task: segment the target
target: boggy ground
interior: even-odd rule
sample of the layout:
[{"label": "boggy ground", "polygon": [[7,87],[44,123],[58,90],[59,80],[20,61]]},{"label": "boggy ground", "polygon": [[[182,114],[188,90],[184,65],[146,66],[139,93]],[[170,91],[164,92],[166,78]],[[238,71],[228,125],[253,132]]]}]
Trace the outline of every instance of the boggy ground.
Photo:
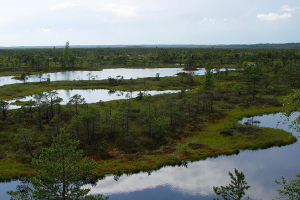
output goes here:
[{"label": "boggy ground", "polygon": [[[262,128],[243,125],[229,122],[232,118],[239,119],[245,116],[256,115],[280,111],[279,107],[267,106],[263,107],[251,107],[242,111],[234,109],[225,114],[211,114],[209,120],[200,117],[195,120],[183,130],[184,136],[177,140],[173,139],[159,148],[152,151],[145,151],[130,153],[113,147],[109,147],[107,152],[110,156],[103,159],[103,156],[91,156],[100,164],[96,170],[100,177],[106,174],[115,174],[120,175],[123,173],[136,173],[140,171],[148,171],[155,170],[167,165],[179,165],[186,164],[187,161],[194,161],[225,154],[227,155],[239,153],[240,150],[249,149],[262,149],[274,146],[281,146],[294,143],[297,139],[289,133],[282,130],[267,128]],[[23,176],[34,175],[35,171],[29,163],[12,157],[10,158],[4,158],[0,160],[0,180],[6,180],[16,179]]]},{"label": "boggy ground", "polygon": [[[199,123],[202,119],[197,119],[184,131],[188,132],[185,137],[180,140],[161,147],[155,151],[143,152],[139,152],[131,154],[114,149],[110,149],[109,153],[114,157],[108,160],[98,160],[99,166],[97,173],[112,174],[130,173],[142,171],[149,171],[161,168],[162,166],[169,165],[179,165],[186,164],[187,161],[195,161],[221,155],[227,155],[239,153],[240,150],[251,149],[263,149],[275,146],[282,146],[294,143],[297,139],[289,133],[282,130],[269,128],[263,128],[248,126],[237,124],[233,125],[228,123],[229,119],[234,116],[240,119],[245,116],[277,112],[281,109],[274,107],[261,108],[259,111],[253,112],[254,106],[250,109],[246,109],[242,112],[238,110],[233,110],[226,115],[221,117],[219,116],[205,123],[205,128],[203,128],[203,122]],[[231,134],[224,134],[224,132],[228,132]]]},{"label": "boggy ground", "polygon": [[[254,127],[238,124],[237,120],[247,116],[252,116],[261,114],[278,112],[282,110],[280,100],[282,96],[274,98],[266,91],[258,97],[252,99],[250,95],[234,91],[231,87],[235,84],[234,80],[237,79],[238,73],[231,73],[231,75],[216,79],[217,88],[215,92],[214,109],[209,111],[205,110],[191,117],[184,126],[169,130],[163,141],[154,140],[150,143],[152,147],[138,149],[134,148],[120,148],[113,141],[109,141],[104,154],[97,154],[97,148],[85,150],[85,155],[92,157],[100,164],[96,170],[100,176],[107,174],[112,174],[133,173],[141,171],[149,171],[161,168],[166,165],[179,165],[184,164],[188,161],[194,161],[225,154],[228,155],[233,154],[245,149],[250,149],[267,148],[273,146],[280,146],[290,144],[296,141],[296,138],[284,131],[275,129]],[[33,84],[29,83],[6,86],[1,87],[0,91],[2,98],[9,98],[36,93],[50,89],[67,88],[101,88],[127,90],[167,89],[198,88],[199,89],[177,94],[167,94],[157,96],[158,104],[163,104],[167,99],[177,101],[186,98],[188,102],[197,97],[197,93],[201,88],[203,81],[203,76],[195,76],[192,83],[190,77],[171,77],[161,78],[159,81],[154,79],[138,79],[133,82],[129,80],[125,80],[119,83],[110,84],[108,80],[100,81],[57,82],[49,83]],[[0,180],[7,180],[19,178],[22,176],[34,175],[35,171],[30,164],[30,159],[27,157],[20,158],[14,149],[17,145],[14,139],[13,133],[16,129],[17,124],[13,123],[9,123],[1,121],[0,140],[1,147],[0,174]],[[140,109],[132,108],[135,114],[133,119],[138,120]],[[135,100],[131,100],[131,104],[135,106],[141,106],[142,102]],[[126,100],[113,101],[111,105],[120,105]],[[46,141],[44,145],[47,146],[49,142],[45,135],[42,140]],[[286,95],[285,91],[283,89],[281,95]],[[13,95],[13,89],[17,92]],[[37,132],[40,134],[44,132]]]}]

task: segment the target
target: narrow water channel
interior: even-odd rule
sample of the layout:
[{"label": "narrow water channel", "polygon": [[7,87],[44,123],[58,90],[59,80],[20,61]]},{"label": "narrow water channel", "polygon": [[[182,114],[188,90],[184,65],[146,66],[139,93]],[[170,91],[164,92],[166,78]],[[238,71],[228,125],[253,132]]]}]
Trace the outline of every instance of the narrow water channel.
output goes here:
[{"label": "narrow water channel", "polygon": [[[244,172],[246,180],[251,187],[246,193],[251,199],[261,200],[259,199],[268,200],[278,198],[278,194],[276,191],[280,187],[273,181],[280,180],[281,175],[289,180],[294,178],[295,174],[300,173],[300,161],[299,157],[300,151],[300,146],[298,141],[291,145],[280,147],[273,147],[268,149],[251,151],[249,150],[241,151],[238,155],[224,156],[217,157],[190,163],[186,166],[174,167],[165,167],[150,174],[146,172],[136,174],[128,176],[123,174],[121,177],[108,176],[104,179],[98,182],[96,186],[91,188],[91,194],[101,193],[109,197],[110,200],[163,200],[167,199],[178,200],[203,200],[216,198],[213,192],[213,186],[229,185],[230,179],[228,175],[228,171],[234,172],[234,168]],[[276,128],[278,119],[280,121],[280,114],[261,115],[253,118],[254,121],[260,121],[259,126]],[[14,190],[19,181],[14,181],[9,183],[0,183],[0,193],[1,199],[9,199],[5,192],[7,190]],[[278,128],[291,132],[294,136],[300,136],[298,132],[288,128],[288,124],[279,124]],[[248,118],[244,118],[241,123],[247,122]],[[300,114],[296,112],[294,116]]]},{"label": "narrow water channel", "polygon": [[[138,78],[155,77],[158,73],[160,78],[161,77],[174,76],[178,73],[183,72],[189,73],[188,71],[184,71],[184,68],[145,68],[141,69],[121,68],[117,68],[113,69],[104,69],[101,71],[69,71],[63,72],[47,73],[40,75],[32,75],[28,76],[27,82],[37,82],[46,81],[47,77],[49,77],[51,81],[73,81],[94,79],[97,80],[103,80],[108,79],[108,77],[114,78],[121,77],[121,76],[125,79],[130,79],[130,78],[134,79]],[[22,81],[14,79],[12,80],[13,76],[0,76],[0,86],[19,83],[22,83]],[[206,70],[203,68],[200,68],[192,72],[196,75],[204,75]],[[225,69],[220,69],[220,71],[225,71]],[[228,70],[234,70],[233,68]]]},{"label": "narrow water channel", "polygon": [[[69,102],[70,98],[76,94],[80,95],[85,99],[86,103],[95,103],[101,101],[105,102],[106,101],[118,100],[122,99],[131,98],[136,98],[140,91],[129,91],[131,92],[125,91],[112,90],[102,89],[79,89],[67,90],[61,89],[59,90],[54,90],[57,92],[57,96],[61,98],[62,98],[63,102],[60,104],[65,105]],[[172,93],[176,93],[180,91],[181,90],[165,90],[161,91],[141,91],[144,96],[151,95],[151,96],[161,94]],[[34,100],[34,96],[25,96],[27,97],[6,101],[12,105],[9,106],[9,109],[16,109],[21,107],[17,105],[13,105],[10,103],[14,103],[16,101],[26,102],[27,101]]]},{"label": "narrow water channel", "polygon": [[[134,79],[139,78],[152,77],[156,77],[157,72],[160,77],[173,76],[176,74],[184,71],[183,68],[146,68],[142,69],[120,68],[116,68],[114,69],[104,69],[101,71],[68,71],[64,72],[46,73],[41,75],[32,75],[28,76],[27,82],[37,82],[46,81],[48,75],[51,81],[70,81],[87,80],[92,79],[92,75],[95,80],[101,80],[108,79],[108,77],[115,78],[118,76],[125,78],[123,79],[128,79],[132,78]],[[18,83],[23,83],[19,80],[13,79],[12,80],[13,76],[4,76],[0,78],[0,86]],[[205,69],[201,68],[193,72],[197,75],[202,75],[205,73]]]}]

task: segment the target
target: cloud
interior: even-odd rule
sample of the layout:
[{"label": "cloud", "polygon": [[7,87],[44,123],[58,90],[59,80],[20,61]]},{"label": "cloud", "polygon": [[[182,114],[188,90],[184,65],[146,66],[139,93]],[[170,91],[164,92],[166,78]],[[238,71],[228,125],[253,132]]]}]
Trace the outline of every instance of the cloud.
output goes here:
[{"label": "cloud", "polygon": [[292,17],[292,15],[290,14],[282,14],[284,15],[280,15],[279,18],[280,19],[286,19]]},{"label": "cloud", "polygon": [[208,21],[215,22],[216,20],[217,19],[212,19],[204,18],[203,21]]},{"label": "cloud", "polygon": [[288,6],[290,5],[285,5],[281,7],[280,11],[291,12],[291,11],[295,11],[295,8],[292,8]]},{"label": "cloud", "polygon": [[66,9],[65,8],[76,6],[75,5],[77,4],[69,3],[60,3],[62,4],[58,4],[51,7],[50,10]]},{"label": "cloud", "polygon": [[126,6],[120,5],[113,3],[107,3],[105,6],[106,9],[110,11],[114,14],[122,17],[132,17],[137,16],[137,11],[136,13],[137,7],[130,6]]},{"label": "cloud", "polygon": [[290,14],[284,14],[280,15],[276,13],[270,13],[268,14],[258,14],[256,18],[263,20],[272,21],[280,19],[286,19],[292,17],[292,15]]},{"label": "cloud", "polygon": [[45,33],[51,32],[53,29],[46,28],[42,28],[42,31]]}]

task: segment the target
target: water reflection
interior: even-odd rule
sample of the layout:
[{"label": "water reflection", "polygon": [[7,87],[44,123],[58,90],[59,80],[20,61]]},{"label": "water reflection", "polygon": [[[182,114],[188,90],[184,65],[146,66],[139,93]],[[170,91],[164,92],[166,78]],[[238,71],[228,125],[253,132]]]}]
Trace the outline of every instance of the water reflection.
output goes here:
[{"label": "water reflection", "polygon": [[[35,82],[46,81],[47,76],[49,76],[51,81],[58,81],[67,80],[71,81],[76,80],[88,80],[88,73],[95,77],[97,76],[96,80],[101,80],[108,79],[109,76],[114,78],[118,76],[123,76],[124,79],[128,79],[132,78],[134,79],[138,78],[153,77],[158,73],[160,74],[160,77],[173,76],[179,72],[183,72],[183,68],[149,68],[141,69],[119,68],[114,69],[104,69],[101,71],[71,71],[51,73],[42,74],[42,76],[38,75],[29,75],[27,82]],[[13,76],[7,76],[3,77],[0,77],[0,86],[17,83],[23,83],[19,80],[13,79],[12,80]],[[205,73],[205,69],[202,68],[198,70],[197,69],[196,74],[202,75]]]},{"label": "water reflection", "polygon": [[[104,69],[101,71],[68,71],[64,72],[48,73],[28,76],[28,80],[25,82],[37,82],[46,81],[48,75],[51,81],[60,81],[67,80],[71,81],[76,80],[74,81],[83,80],[89,80],[89,77],[92,76],[96,77],[95,80],[101,80],[108,79],[108,77],[116,78],[118,76],[123,76],[124,79],[128,79],[133,78],[131,79],[150,77],[155,77],[158,72],[159,76],[160,77],[173,76],[180,72],[184,72],[183,68],[149,68],[141,69],[119,68],[113,69]],[[12,80],[13,76],[4,76],[0,78],[0,86],[18,83],[23,83],[19,80],[13,79]],[[205,68],[201,68],[193,71],[195,75],[205,75]],[[225,69],[221,69],[218,71],[225,71]],[[233,68],[229,70],[234,70]]]},{"label": "water reflection", "polygon": [[[76,94],[78,94],[85,98],[86,103],[95,103],[100,101],[109,101],[114,100],[125,99],[129,97],[134,98],[141,92],[139,91],[130,91],[132,92],[121,91],[102,89],[91,89],[85,90],[76,89],[72,90],[56,90],[58,94],[57,96],[63,99],[62,105],[63,104],[64,105],[68,103],[71,97],[75,95]],[[181,90],[165,90],[163,91],[143,91],[144,96],[151,95],[163,94],[168,93],[176,93],[180,91]],[[27,97],[16,99],[19,101],[27,101],[34,100],[32,96],[27,96]],[[15,109],[20,107],[21,106],[14,105],[10,105],[9,109]],[[11,100],[6,102],[11,103],[12,103],[16,101],[17,100]]]},{"label": "water reflection", "polygon": [[10,198],[10,196],[6,194],[6,191],[13,190],[15,190],[17,186],[22,182],[20,181],[13,181],[11,182],[0,182],[0,195],[1,199],[5,200],[9,200]]},{"label": "water reflection", "polygon": [[[151,199],[165,199],[165,197],[176,197],[174,199],[211,199],[214,197],[213,186],[229,185],[230,179],[228,175],[228,171],[233,172],[234,168],[244,172],[246,180],[251,187],[246,193],[252,199],[273,199],[279,196],[276,191],[279,187],[274,181],[282,175],[288,179],[292,179],[296,173],[298,173],[300,168],[299,151],[299,142],[295,144],[283,147],[273,147],[265,150],[247,151],[242,151],[239,155],[225,156],[220,156],[217,158],[212,158],[188,164],[188,168],[184,167],[166,167],[151,173],[151,176],[146,172],[129,176],[123,175],[115,181],[114,176],[108,176],[91,189],[91,193],[102,193],[109,196],[111,200],[124,199],[139,199],[138,196],[147,199],[147,194],[151,191]],[[257,117],[253,119],[261,122],[258,126],[272,127],[276,127],[278,119],[280,121],[280,114],[274,114]],[[293,132],[293,130],[288,129],[288,125],[279,124],[279,128]],[[249,118],[245,118],[242,122],[246,122]],[[299,135],[299,133],[294,132],[293,135]]]},{"label": "water reflection", "polygon": [[[187,200],[202,199],[211,199],[215,197],[212,188],[215,186],[228,185],[230,179],[228,175],[228,171],[233,172],[234,168],[244,172],[246,180],[251,187],[246,193],[252,199],[274,199],[279,196],[276,191],[279,187],[274,183],[275,179],[279,180],[282,174],[288,180],[293,179],[295,174],[299,172],[300,167],[299,150],[299,141],[294,144],[282,147],[273,147],[268,149],[252,151],[246,150],[237,155],[227,156],[221,156],[187,164],[185,167],[165,167],[159,170],[150,173],[145,172],[128,176],[124,175],[117,177],[111,175],[100,181],[96,186],[91,188],[91,194],[99,193],[110,197],[110,200],[124,200],[141,199],[145,200],[162,199],[183,199]],[[278,120],[280,120],[280,114],[272,114],[252,118],[261,122],[258,126],[271,127],[276,127]],[[300,134],[288,128],[288,124],[279,124],[278,128],[292,132],[294,136],[299,136]],[[13,189],[17,183],[12,182],[12,186],[5,190]],[[246,122],[249,118],[244,118],[241,123]],[[300,113],[295,113],[292,117],[296,117]]]}]

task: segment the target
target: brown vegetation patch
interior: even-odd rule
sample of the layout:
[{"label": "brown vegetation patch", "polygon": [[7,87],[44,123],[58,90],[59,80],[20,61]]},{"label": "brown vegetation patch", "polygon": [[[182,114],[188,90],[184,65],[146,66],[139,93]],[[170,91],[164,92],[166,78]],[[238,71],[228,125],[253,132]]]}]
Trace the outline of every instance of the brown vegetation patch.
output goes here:
[{"label": "brown vegetation patch", "polygon": [[227,130],[223,130],[219,133],[222,135],[229,136],[233,136],[233,132],[229,129],[230,130],[225,129]]},{"label": "brown vegetation patch", "polygon": [[221,131],[220,134],[226,136],[254,136],[262,133],[263,130],[258,127],[252,126],[237,126],[239,127],[235,127],[227,128]]},{"label": "brown vegetation patch", "polygon": [[283,106],[282,105],[282,103],[281,103],[275,99],[267,98],[260,98],[256,97],[254,101],[252,101],[252,105],[269,105],[279,107]]},{"label": "brown vegetation patch", "polygon": [[237,127],[236,130],[239,131],[237,132],[242,134],[245,135],[250,135],[261,132],[261,129],[257,127],[249,126],[239,126],[241,127]]},{"label": "brown vegetation patch", "polygon": [[188,146],[189,148],[193,149],[197,149],[210,148],[208,145],[202,144],[195,142],[191,142],[193,143],[189,143]]},{"label": "brown vegetation patch", "polygon": [[210,120],[208,121],[215,120],[216,120],[224,118],[226,115],[226,114],[219,111],[220,112],[216,112],[209,114],[209,118]]},{"label": "brown vegetation patch", "polygon": [[171,153],[175,152],[176,150],[176,148],[172,147],[165,147],[164,149],[163,147],[163,152],[168,154]]}]

